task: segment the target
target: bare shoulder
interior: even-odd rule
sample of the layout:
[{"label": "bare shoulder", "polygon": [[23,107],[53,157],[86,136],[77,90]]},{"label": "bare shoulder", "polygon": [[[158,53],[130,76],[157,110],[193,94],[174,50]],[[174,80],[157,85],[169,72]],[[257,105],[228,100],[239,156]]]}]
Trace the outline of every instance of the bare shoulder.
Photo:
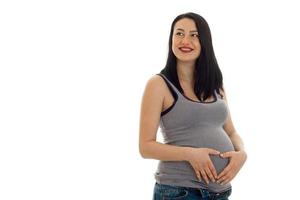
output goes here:
[{"label": "bare shoulder", "polygon": [[153,75],[153,76],[149,78],[146,84],[145,92],[151,93],[152,95],[159,96],[162,98],[164,97],[165,92],[167,88],[165,82],[161,76],[157,75]]},{"label": "bare shoulder", "polygon": [[140,120],[140,148],[143,149],[144,143],[148,141],[155,141],[156,139],[156,135],[159,124],[161,112],[163,107],[164,95],[164,88],[163,83],[161,79],[158,75],[154,75],[150,78],[149,78],[146,84],[142,99],[141,107]]},{"label": "bare shoulder", "polygon": [[160,76],[156,74],[151,77],[150,78],[147,83],[153,84],[157,86],[161,87],[165,85],[164,82],[163,78]]}]

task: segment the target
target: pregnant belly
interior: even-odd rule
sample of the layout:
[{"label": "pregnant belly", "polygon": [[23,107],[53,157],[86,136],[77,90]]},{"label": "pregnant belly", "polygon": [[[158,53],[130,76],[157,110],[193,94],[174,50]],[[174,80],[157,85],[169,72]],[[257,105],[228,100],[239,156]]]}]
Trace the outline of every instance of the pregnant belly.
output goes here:
[{"label": "pregnant belly", "polygon": [[[196,181],[198,180],[195,173],[194,169],[192,167],[189,162],[185,161],[160,161],[158,167],[157,174],[160,176],[166,176],[166,178],[173,179],[173,178],[178,179],[191,179]],[[229,163],[229,159],[216,156],[210,156],[213,164],[214,165],[217,172],[217,174],[221,173],[228,164]]]},{"label": "pregnant belly", "polygon": [[[187,146],[197,148],[209,148],[214,149],[222,153],[235,150],[234,149],[234,147],[229,137],[223,128],[212,128],[199,132],[201,133],[197,132],[196,131],[188,136],[186,134],[183,138],[182,134],[181,137],[171,138],[174,140],[171,142],[168,143],[172,145],[183,146]],[[211,160],[218,174],[227,166],[229,162],[229,158],[222,158],[219,156],[214,155],[210,155]]]},{"label": "pregnant belly", "polygon": [[222,158],[218,156],[210,155],[211,160],[217,172],[217,174],[221,173],[228,164],[229,163],[229,159],[227,158]]},{"label": "pregnant belly", "polygon": [[[215,132],[211,132],[211,134],[210,135],[206,137],[205,143],[200,143],[199,147],[204,147],[213,149],[217,150],[222,153],[230,151],[234,151],[234,147],[230,139],[226,133],[223,129],[222,129]],[[218,174],[228,165],[229,161],[229,159],[227,158],[221,158],[220,156],[216,155],[210,155],[211,160],[216,169],[216,170]]]},{"label": "pregnant belly", "polygon": [[[229,162],[229,158],[223,158],[218,155],[210,155],[211,160],[218,174],[227,166]],[[230,151],[234,151],[234,148],[230,140],[223,143],[223,144],[218,142],[218,143],[213,144],[212,142],[210,145],[203,145],[202,147],[210,148],[213,149],[217,150],[221,153],[227,152]]]}]

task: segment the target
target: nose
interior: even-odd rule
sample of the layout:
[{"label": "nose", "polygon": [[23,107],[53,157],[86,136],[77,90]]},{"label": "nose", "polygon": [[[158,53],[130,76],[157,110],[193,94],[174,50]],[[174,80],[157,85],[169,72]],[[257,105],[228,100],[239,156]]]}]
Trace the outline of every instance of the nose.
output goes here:
[{"label": "nose", "polygon": [[190,40],[188,35],[187,35],[183,37],[181,41],[182,44],[185,45],[190,43]]}]

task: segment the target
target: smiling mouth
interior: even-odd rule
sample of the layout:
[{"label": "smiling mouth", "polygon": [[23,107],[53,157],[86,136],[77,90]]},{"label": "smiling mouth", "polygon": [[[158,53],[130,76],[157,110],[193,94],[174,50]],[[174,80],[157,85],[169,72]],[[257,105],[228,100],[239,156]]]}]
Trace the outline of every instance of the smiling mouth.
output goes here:
[{"label": "smiling mouth", "polygon": [[192,48],[184,47],[180,47],[179,49],[181,52],[188,53],[193,51],[193,49]]}]

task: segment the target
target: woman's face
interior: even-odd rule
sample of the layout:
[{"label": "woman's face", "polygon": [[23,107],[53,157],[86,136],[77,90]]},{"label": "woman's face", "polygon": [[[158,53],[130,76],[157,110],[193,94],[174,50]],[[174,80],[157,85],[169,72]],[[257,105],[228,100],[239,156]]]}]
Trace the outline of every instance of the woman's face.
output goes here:
[{"label": "woman's face", "polygon": [[192,19],[187,18],[183,18],[175,23],[172,39],[172,50],[176,57],[181,61],[194,61],[199,57],[201,49],[198,32],[195,23]]}]

